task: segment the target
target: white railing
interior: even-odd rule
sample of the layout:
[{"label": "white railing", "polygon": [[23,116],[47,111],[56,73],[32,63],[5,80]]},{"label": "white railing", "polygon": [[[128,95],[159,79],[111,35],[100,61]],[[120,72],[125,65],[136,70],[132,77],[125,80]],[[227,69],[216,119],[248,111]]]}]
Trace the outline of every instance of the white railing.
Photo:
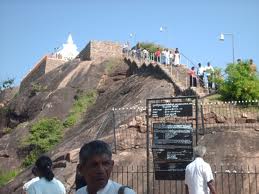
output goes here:
[{"label": "white railing", "polygon": [[[166,61],[162,58],[165,57],[161,55],[157,57],[154,53],[147,53],[149,54],[144,53],[141,51],[133,50],[129,50],[131,51],[124,52],[124,54],[125,56],[133,58],[136,61],[140,62],[141,64],[145,62],[149,63],[156,64],[160,65],[161,69],[165,69],[166,68],[168,70],[172,80],[177,82],[179,86],[179,82],[180,82],[182,86],[186,89],[189,87],[188,80],[187,72],[181,72],[179,68],[173,64],[173,61],[169,59],[170,64],[163,64],[164,61]],[[181,80],[180,77],[181,74],[184,74],[185,80]]]}]

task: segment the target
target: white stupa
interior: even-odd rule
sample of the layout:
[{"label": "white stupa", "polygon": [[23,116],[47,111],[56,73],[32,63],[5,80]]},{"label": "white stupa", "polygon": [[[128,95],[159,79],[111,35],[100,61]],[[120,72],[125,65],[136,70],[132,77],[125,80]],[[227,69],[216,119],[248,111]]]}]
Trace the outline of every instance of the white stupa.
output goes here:
[{"label": "white stupa", "polygon": [[73,43],[72,35],[70,33],[67,40],[67,43],[63,44],[63,48],[60,51],[56,52],[56,56],[58,56],[58,58],[62,59],[67,61],[70,60],[74,59],[79,53],[77,50],[77,46]]}]

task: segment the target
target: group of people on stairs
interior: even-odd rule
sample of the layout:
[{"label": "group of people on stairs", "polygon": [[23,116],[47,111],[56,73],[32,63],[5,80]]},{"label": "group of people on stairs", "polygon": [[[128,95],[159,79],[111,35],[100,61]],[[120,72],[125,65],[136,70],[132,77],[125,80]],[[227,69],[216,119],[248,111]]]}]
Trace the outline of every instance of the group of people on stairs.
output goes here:
[{"label": "group of people on stairs", "polygon": [[212,65],[208,62],[206,67],[204,67],[200,64],[202,63],[198,63],[198,68],[196,73],[194,65],[188,72],[188,73],[190,80],[190,87],[197,87],[198,82],[199,82],[199,86],[207,88],[210,90],[216,87],[213,85],[213,81],[214,69]]}]

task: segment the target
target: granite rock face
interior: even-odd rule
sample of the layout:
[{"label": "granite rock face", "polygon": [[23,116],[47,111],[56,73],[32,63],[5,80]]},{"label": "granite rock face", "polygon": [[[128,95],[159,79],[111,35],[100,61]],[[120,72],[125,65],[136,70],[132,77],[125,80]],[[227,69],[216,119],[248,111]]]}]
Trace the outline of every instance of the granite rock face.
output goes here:
[{"label": "granite rock face", "polygon": [[[54,172],[57,178],[63,182],[69,194],[74,192],[74,183],[79,149],[85,143],[97,138],[110,142],[114,149],[113,119],[116,118],[115,128],[120,133],[116,133],[117,143],[117,153],[113,155],[116,166],[143,166],[146,161],[146,120],[145,109],[137,111],[139,107],[145,107],[146,99],[176,96],[179,92],[165,74],[153,67],[148,66],[137,71],[133,71],[129,63],[122,58],[118,48],[117,58],[107,58],[111,50],[115,53],[113,49],[103,43],[94,43],[98,50],[92,52],[93,59],[89,61],[91,53],[87,53],[87,48],[80,53],[79,58],[61,65],[36,79],[20,90],[17,96],[8,102],[9,117],[4,117],[5,122],[0,130],[6,127],[12,127],[11,132],[0,137],[0,169],[16,169],[24,159],[23,154],[18,152],[22,139],[28,135],[31,124],[38,119],[45,117],[56,117],[64,121],[77,97],[80,92],[94,90],[98,91],[98,96],[94,105],[89,108],[74,127],[66,129],[64,137],[58,145],[48,152],[54,162]],[[207,128],[204,135],[197,142],[207,146],[208,153],[206,160],[214,164],[236,164],[251,165],[259,162],[258,131],[258,119],[251,116],[233,115],[237,118],[230,118],[208,109],[204,114],[204,124],[212,124],[212,128]],[[32,177],[30,168],[23,171],[12,181],[0,189],[0,193],[21,193],[22,184]],[[253,128],[224,128],[220,126],[226,124],[230,125],[253,124]],[[195,117],[189,117],[187,121],[196,124]],[[173,122],[185,122],[180,118],[174,118]],[[100,54],[98,49],[107,47],[106,51]]]}]

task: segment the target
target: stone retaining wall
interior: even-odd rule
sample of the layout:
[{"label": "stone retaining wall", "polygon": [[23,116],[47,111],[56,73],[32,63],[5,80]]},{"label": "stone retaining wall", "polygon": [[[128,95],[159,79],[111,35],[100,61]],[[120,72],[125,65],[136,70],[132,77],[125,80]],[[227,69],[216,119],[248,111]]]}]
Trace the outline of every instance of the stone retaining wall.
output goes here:
[{"label": "stone retaining wall", "polygon": [[22,81],[20,85],[20,91],[21,91],[28,86],[34,81],[38,79],[38,78],[56,68],[62,64],[64,63],[64,61],[59,59],[53,58],[49,58],[48,56],[44,56],[35,66],[32,70],[32,71],[28,73],[24,79]]},{"label": "stone retaining wall", "polygon": [[122,55],[122,46],[118,43],[113,42],[109,41],[100,41],[92,40],[94,41],[90,41],[84,49],[80,52],[79,57],[81,60],[82,61],[88,60],[103,59],[111,57],[117,57]]},{"label": "stone retaining wall", "polygon": [[[109,41],[97,41],[93,40],[95,41],[90,41],[86,46],[80,53],[77,58],[80,58],[81,61],[89,60],[104,59],[112,57],[117,57],[122,55],[122,46],[118,43],[113,42]],[[59,59],[53,58],[46,56],[44,56],[35,66],[32,71],[28,73],[26,77],[22,80],[20,87],[20,91],[22,90],[43,75],[51,71],[59,66],[65,62],[65,61]]]}]

